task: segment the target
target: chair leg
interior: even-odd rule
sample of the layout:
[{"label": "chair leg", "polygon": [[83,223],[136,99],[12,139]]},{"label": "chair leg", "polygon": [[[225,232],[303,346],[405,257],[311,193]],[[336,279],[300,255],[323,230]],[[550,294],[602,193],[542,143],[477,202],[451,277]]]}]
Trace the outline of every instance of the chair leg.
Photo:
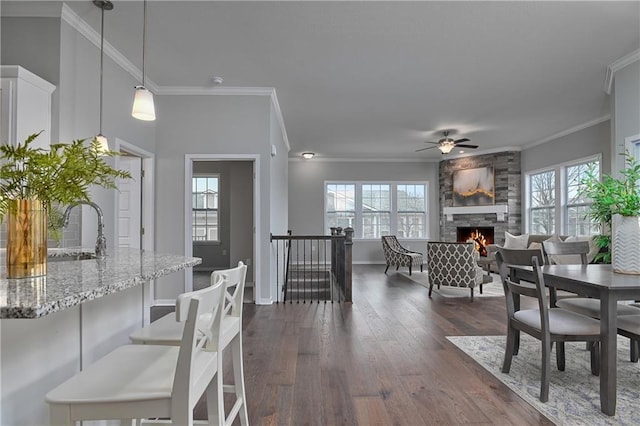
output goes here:
[{"label": "chair leg", "polygon": [[224,412],[220,412],[218,401],[219,401],[219,397],[218,384],[218,377],[220,374],[220,370],[219,370],[209,384],[206,390],[206,396],[207,410],[208,422],[209,426],[219,425],[224,424]]},{"label": "chair leg", "polygon": [[540,398],[539,398],[541,402],[547,402],[549,395],[549,387],[550,379],[549,375],[550,371],[551,346],[551,342],[544,338],[543,337],[542,344],[542,372],[541,379]]},{"label": "chair leg", "polygon": [[638,340],[634,339],[630,339],[630,362],[637,363],[639,358],[639,347]]},{"label": "chair leg", "polygon": [[241,404],[239,413],[241,426],[249,426],[248,418],[246,396],[244,382],[243,366],[242,345],[242,338],[241,334],[238,334],[231,343],[234,378],[234,383],[236,399],[236,404]]},{"label": "chair leg", "polygon": [[564,342],[562,342],[558,341],[557,343],[556,341],[556,353],[557,367],[559,371],[565,371],[565,347]]},{"label": "chair leg", "polygon": [[474,289],[472,288],[470,288],[471,302],[475,301],[474,300]]},{"label": "chair leg", "polygon": [[423,272],[423,264],[420,264],[420,272]]},{"label": "chair leg", "polygon": [[411,276],[412,272],[412,266],[413,265],[409,264],[409,273]]},{"label": "chair leg", "polygon": [[401,265],[397,264],[396,267],[396,271],[400,270],[399,269],[399,266]]},{"label": "chair leg", "polygon": [[386,274],[388,269],[390,265],[388,264],[387,263],[384,273]]},{"label": "chair leg", "polygon": [[433,284],[430,284],[429,286],[428,297],[431,298],[432,294]]},{"label": "chair leg", "polygon": [[514,349],[515,344],[516,330],[510,326],[508,327],[506,345],[504,359],[502,368],[502,372],[508,374],[510,370],[512,359],[514,353],[515,347]]},{"label": "chair leg", "polygon": [[594,376],[599,376],[600,368],[600,342],[594,342],[591,346],[590,353],[591,371]]}]

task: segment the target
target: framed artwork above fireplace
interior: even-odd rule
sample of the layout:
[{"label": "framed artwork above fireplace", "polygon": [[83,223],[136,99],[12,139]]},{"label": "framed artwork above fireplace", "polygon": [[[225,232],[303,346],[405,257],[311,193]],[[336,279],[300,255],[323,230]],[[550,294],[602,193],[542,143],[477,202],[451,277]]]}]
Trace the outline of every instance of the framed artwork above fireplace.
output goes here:
[{"label": "framed artwork above fireplace", "polygon": [[495,201],[494,169],[490,166],[478,168],[457,170],[453,171],[453,207],[459,207],[493,205]]}]

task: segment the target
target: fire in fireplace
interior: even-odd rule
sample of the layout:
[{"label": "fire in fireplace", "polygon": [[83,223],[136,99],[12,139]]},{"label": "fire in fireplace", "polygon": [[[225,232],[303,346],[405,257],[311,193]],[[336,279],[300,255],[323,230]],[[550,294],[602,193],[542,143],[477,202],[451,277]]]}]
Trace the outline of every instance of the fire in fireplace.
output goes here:
[{"label": "fire in fireplace", "polygon": [[464,242],[474,240],[476,249],[479,252],[480,256],[487,256],[487,251],[486,246],[494,243],[494,227],[457,227],[457,242]]}]

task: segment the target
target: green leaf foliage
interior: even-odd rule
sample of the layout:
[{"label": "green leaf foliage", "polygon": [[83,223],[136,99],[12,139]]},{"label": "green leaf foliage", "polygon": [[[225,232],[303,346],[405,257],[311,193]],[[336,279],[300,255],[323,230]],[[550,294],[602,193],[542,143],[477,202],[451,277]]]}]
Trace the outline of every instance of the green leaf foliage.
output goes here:
[{"label": "green leaf foliage", "polygon": [[608,264],[611,259],[610,249],[612,216],[616,214],[624,216],[640,216],[640,165],[629,152],[625,152],[625,168],[620,172],[621,177],[617,178],[607,175],[600,178],[596,170],[587,171],[587,177],[581,182],[584,186],[583,194],[590,198],[592,202],[588,216],[600,224],[603,234],[596,238],[597,247],[606,248],[606,253],[599,254],[596,258]]},{"label": "green leaf foliage", "polygon": [[50,149],[32,148],[31,144],[40,133],[29,135],[24,143],[15,145],[4,144],[0,146],[0,209],[0,222],[4,219],[11,199],[37,199],[42,201],[48,213],[50,230],[61,229],[61,219],[59,212],[53,208],[53,204],[66,205],[79,201],[90,201],[89,188],[93,185],[116,189],[116,180],[133,178],[128,172],[111,167],[104,159],[119,154],[113,151],[101,152],[99,143],[95,138],[88,144],[86,139],[75,140],[68,144],[51,144]]}]

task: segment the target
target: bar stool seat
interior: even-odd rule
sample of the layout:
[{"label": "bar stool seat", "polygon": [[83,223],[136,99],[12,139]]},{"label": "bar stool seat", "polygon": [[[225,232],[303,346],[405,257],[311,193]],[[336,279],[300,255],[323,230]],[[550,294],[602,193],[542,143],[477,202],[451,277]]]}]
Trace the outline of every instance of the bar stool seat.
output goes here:
[{"label": "bar stool seat", "polygon": [[[217,381],[213,378],[219,375],[220,355],[216,348],[220,333],[221,313],[224,300],[222,280],[215,285],[199,291],[190,298],[188,312],[179,346],[145,345],[129,345],[121,346],[47,393],[45,400],[50,406],[50,425],[75,425],[75,421],[120,419],[121,423],[134,419],[157,418],[171,418],[172,424],[193,425],[193,409],[200,397],[206,392],[208,401],[219,400]],[[204,311],[205,306],[211,308],[211,322],[201,329],[201,338],[196,338],[197,319]],[[211,402],[207,404],[209,425],[222,423],[218,404]]]}]

